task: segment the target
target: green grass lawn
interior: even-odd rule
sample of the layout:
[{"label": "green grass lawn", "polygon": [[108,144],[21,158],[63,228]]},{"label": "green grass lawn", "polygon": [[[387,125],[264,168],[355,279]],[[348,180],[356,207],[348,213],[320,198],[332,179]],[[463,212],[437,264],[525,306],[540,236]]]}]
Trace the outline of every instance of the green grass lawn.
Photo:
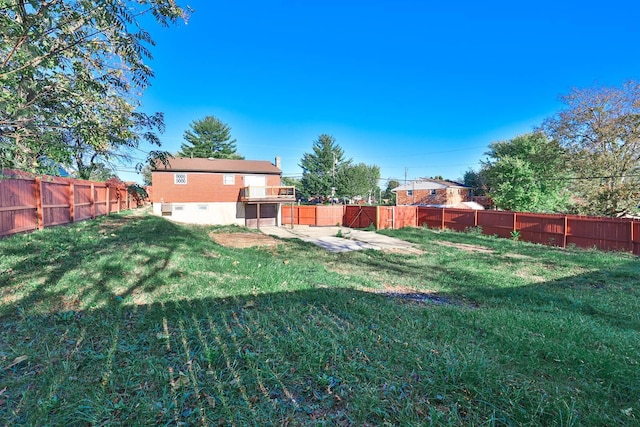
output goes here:
[{"label": "green grass lawn", "polygon": [[[235,249],[217,245],[208,234],[243,229],[176,225],[154,216],[134,216],[126,213],[0,240],[0,425],[240,425],[532,425],[637,425],[640,421],[640,262],[631,255],[550,248],[468,233],[441,232],[418,228],[383,232],[418,244],[426,253],[414,255],[368,251],[334,254],[300,241],[284,241],[276,247]],[[418,302],[401,295],[423,293],[430,297]]]}]

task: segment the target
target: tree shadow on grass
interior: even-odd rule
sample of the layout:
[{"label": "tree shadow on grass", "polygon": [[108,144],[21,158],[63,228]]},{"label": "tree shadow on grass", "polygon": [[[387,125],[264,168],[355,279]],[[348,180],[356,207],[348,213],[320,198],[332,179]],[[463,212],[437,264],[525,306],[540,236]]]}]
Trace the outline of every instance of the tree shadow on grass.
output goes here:
[{"label": "tree shadow on grass", "polygon": [[[0,366],[2,370],[0,424],[14,425],[143,424],[215,424],[228,425],[337,424],[341,425],[422,424],[428,417],[437,424],[482,424],[499,414],[508,424],[550,425],[562,419],[568,402],[591,417],[592,425],[623,424],[629,421],[619,409],[633,406],[639,378],[634,351],[638,346],[639,262],[630,260],[614,266],[558,280],[507,288],[470,269],[460,272],[447,263],[426,271],[416,257],[372,251],[350,254],[324,254],[303,244],[275,253],[250,250],[226,250],[213,244],[201,229],[182,227],[151,216],[121,222],[115,216],[112,222],[83,223],[91,232],[76,237],[72,228],[23,236],[11,243],[2,241],[2,255],[13,261],[3,264],[2,287],[5,297],[0,318]],[[454,299],[464,297],[479,303],[473,311],[464,305],[403,304],[401,299],[351,289],[325,288],[251,294],[251,289],[241,289],[247,296],[199,297],[175,294],[172,299],[134,305],[128,297],[140,290],[152,292],[179,280],[183,272],[171,263],[172,258],[214,248],[224,254],[211,262],[231,262],[226,255],[241,252],[256,258],[289,256],[288,250],[309,250],[319,261],[338,260],[353,269],[416,276],[421,282],[451,276],[440,295]],[[514,366],[525,350],[533,368]],[[578,347],[595,340],[587,355]],[[253,265],[246,265],[241,273],[249,278]],[[554,382],[556,376],[573,387]],[[14,289],[20,296],[7,301]]]},{"label": "tree shadow on grass", "polygon": [[153,216],[126,216],[121,214],[61,227],[57,227],[0,241],[2,252],[8,267],[0,273],[0,290],[5,295],[2,313],[8,313],[14,306],[25,310],[40,309],[46,311],[54,307],[61,309],[78,309],[77,302],[82,301],[82,306],[93,306],[108,303],[115,299],[121,300],[139,289],[152,290],[165,285],[172,272],[168,262],[180,248],[186,248],[200,238],[187,228],[182,228],[172,223]]},{"label": "tree shadow on grass", "polygon": [[[397,304],[393,298],[352,289],[334,288],[256,295],[169,301],[142,305],[124,304],[112,300],[98,308],[67,314],[56,312],[4,317],[0,337],[4,390],[0,424],[38,425],[45,420],[52,425],[97,424],[138,424],[311,425],[322,423],[342,425],[421,424],[426,414],[444,424],[462,425],[479,424],[499,416],[510,424],[550,424],[562,418],[565,403],[573,400],[577,411],[590,411],[597,421],[625,421],[618,408],[632,403],[637,371],[624,363],[622,353],[602,366],[590,358],[561,372],[550,357],[535,359],[535,373],[515,368],[509,360],[520,355],[505,340],[504,328],[518,328],[516,339],[532,354],[553,354],[545,342],[520,334],[531,327],[519,322],[517,309],[504,308],[504,317],[497,320],[465,307]],[[574,398],[572,391],[554,383],[545,386],[539,372],[555,373],[562,378],[578,372],[577,365],[586,372],[598,372],[598,376],[581,378],[580,388],[603,384],[602,390]],[[574,360],[584,356],[566,344],[561,357]],[[624,337],[619,341],[604,342],[605,346],[629,346],[633,341]],[[567,331],[585,340],[589,338],[589,330]],[[523,383],[513,390],[506,386],[514,377]],[[596,349],[594,355],[602,357],[610,353]]]}]

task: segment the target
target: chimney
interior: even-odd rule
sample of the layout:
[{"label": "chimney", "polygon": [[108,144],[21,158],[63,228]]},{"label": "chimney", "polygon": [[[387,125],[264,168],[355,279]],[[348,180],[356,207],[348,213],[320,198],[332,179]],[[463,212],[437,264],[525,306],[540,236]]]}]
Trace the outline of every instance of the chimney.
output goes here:
[{"label": "chimney", "polygon": [[275,166],[279,169],[281,170],[281,158],[278,156],[276,156],[275,161]]}]

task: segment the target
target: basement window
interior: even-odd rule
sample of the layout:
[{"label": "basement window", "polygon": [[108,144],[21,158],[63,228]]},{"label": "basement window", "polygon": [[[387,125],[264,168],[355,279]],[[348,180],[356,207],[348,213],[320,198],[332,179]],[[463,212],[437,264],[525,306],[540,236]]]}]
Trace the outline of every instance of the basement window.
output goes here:
[{"label": "basement window", "polygon": [[226,185],[234,185],[235,183],[235,175],[224,175],[223,180],[223,184]]},{"label": "basement window", "polygon": [[183,173],[178,173],[174,174],[174,184],[179,185],[186,185],[187,183],[187,174]]},{"label": "basement window", "polygon": [[407,196],[412,196],[413,194],[413,190],[407,190]]}]

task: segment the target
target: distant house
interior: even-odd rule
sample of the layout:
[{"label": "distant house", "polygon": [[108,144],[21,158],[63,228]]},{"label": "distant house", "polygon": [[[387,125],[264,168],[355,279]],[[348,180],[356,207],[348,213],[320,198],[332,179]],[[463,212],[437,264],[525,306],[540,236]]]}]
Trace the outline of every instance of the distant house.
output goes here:
[{"label": "distant house", "polygon": [[281,176],[280,161],[277,157],[275,165],[268,161],[189,158],[173,158],[168,166],[160,165],[152,171],[152,187],[151,198],[155,214],[169,217],[175,221],[200,224],[234,224],[252,227],[275,225],[281,225],[281,204],[295,202],[295,187],[281,186]]},{"label": "distant house", "polygon": [[484,209],[480,205],[471,201],[472,193],[472,189],[462,184],[453,181],[423,178],[400,186],[392,190],[396,195],[396,205],[413,205],[437,207],[472,209]]}]

